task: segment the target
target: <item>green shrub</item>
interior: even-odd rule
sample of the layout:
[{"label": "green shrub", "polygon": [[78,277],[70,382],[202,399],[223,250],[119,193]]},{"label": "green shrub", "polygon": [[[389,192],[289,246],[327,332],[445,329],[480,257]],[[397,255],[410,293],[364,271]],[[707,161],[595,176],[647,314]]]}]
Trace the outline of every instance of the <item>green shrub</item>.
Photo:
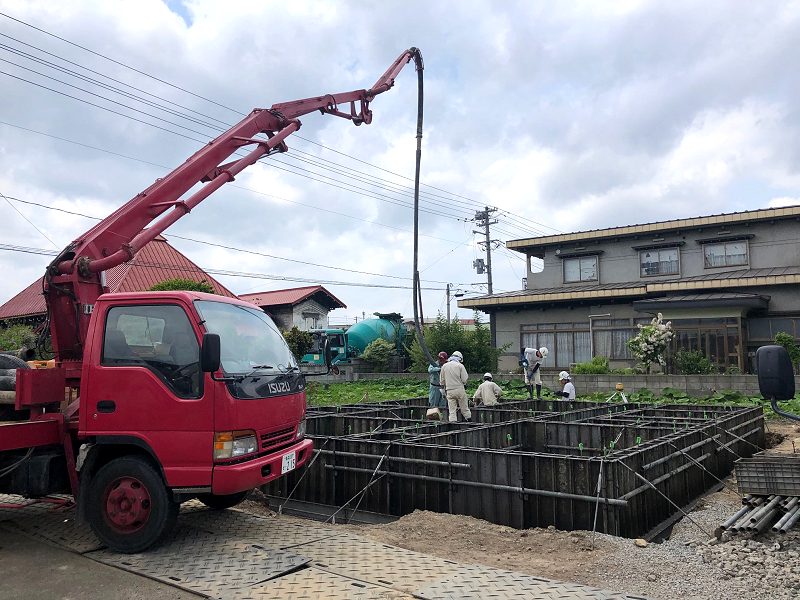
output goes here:
[{"label": "green shrub", "polygon": [[313,347],[314,343],[312,335],[308,332],[299,330],[297,326],[293,326],[291,330],[287,332],[280,330],[289,347],[297,361],[301,361],[304,355],[308,353]]},{"label": "green shrub", "polygon": [[616,368],[611,370],[611,374],[624,375],[630,375],[637,374],[637,370],[634,368]]},{"label": "green shrub", "polygon": [[700,351],[689,351],[681,349],[675,355],[675,361],[679,374],[687,375],[700,374],[709,374],[717,372],[717,366]]},{"label": "green shrub", "polygon": [[609,359],[601,356],[594,356],[589,363],[576,363],[572,369],[572,374],[607,374],[611,372],[609,367],[610,361]]},{"label": "green shrub", "polygon": [[178,290],[199,292],[215,294],[213,287],[204,279],[199,282],[193,280],[181,278],[174,278],[157,283],[148,289],[151,291],[178,291]]},{"label": "green shrub", "polygon": [[388,362],[391,357],[396,354],[394,345],[382,338],[376,338],[373,342],[369,343],[360,357],[365,360],[374,364],[375,368],[375,372],[385,372],[388,366]]},{"label": "green shrub", "polygon": [[742,370],[737,366],[730,366],[726,369],[725,374],[728,375],[740,375],[742,374]]},{"label": "green shrub", "polygon": [[791,335],[784,333],[778,333],[775,337],[775,344],[786,348],[789,354],[793,366],[797,365],[800,361],[800,348],[795,344],[794,339]]},{"label": "green shrub", "polygon": [[29,349],[35,347],[37,336],[31,327],[21,324],[14,324],[7,327],[0,329],[0,350],[5,351],[10,351],[19,350],[23,348]]}]

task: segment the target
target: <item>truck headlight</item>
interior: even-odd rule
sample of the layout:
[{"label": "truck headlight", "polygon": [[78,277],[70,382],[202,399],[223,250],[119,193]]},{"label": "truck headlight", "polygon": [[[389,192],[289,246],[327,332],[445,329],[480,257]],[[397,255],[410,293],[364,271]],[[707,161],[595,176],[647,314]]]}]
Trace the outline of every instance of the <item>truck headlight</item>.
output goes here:
[{"label": "truck headlight", "polygon": [[258,442],[254,431],[250,430],[241,430],[243,431],[223,432],[216,432],[214,438],[214,459],[228,459],[241,457],[258,452]]},{"label": "truck headlight", "polygon": [[296,439],[300,439],[306,436],[306,421],[304,418],[298,425],[297,429],[296,438]]}]

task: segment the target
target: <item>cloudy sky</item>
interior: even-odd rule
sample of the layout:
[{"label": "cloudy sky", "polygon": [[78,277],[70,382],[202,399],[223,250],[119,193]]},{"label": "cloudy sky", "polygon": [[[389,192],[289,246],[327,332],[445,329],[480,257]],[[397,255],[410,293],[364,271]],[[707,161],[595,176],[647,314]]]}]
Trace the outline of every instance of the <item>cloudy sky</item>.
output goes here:
[{"label": "cloudy sky", "polygon": [[[425,313],[444,310],[444,282],[470,292],[481,292],[471,261],[482,255],[469,221],[483,204],[499,207],[493,237],[499,240],[797,203],[800,196],[800,77],[800,4],[789,2],[685,2],[592,2],[368,1],[62,0],[38,1],[0,0],[0,193],[15,200],[0,199],[0,244],[53,250],[62,247],[93,225],[90,219],[19,202],[24,201],[98,217],[109,214],[251,110],[299,98],[369,87],[404,49],[417,45],[425,57],[425,113],[421,255]],[[271,276],[399,287],[387,288],[332,284],[327,287],[349,306],[332,314],[335,323],[380,310],[410,314],[411,234],[410,188],[414,165],[416,82],[412,66],[407,66],[393,90],[375,99],[373,124],[359,127],[332,116],[306,115],[300,135],[289,138],[290,153],[252,167],[171,228],[166,237],[202,267],[257,274],[264,278],[219,276],[237,294],[305,284],[267,278]],[[5,301],[41,275],[49,257],[0,249],[0,301]],[[526,265],[516,254],[500,248],[493,254],[495,291],[519,290]],[[172,238],[169,233],[275,256],[271,258]]]}]

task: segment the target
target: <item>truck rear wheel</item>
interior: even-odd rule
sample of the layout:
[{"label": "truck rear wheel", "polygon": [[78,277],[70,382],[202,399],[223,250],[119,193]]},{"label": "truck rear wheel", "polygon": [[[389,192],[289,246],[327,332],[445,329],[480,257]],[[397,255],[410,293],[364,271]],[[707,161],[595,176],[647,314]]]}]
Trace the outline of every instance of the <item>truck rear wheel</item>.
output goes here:
[{"label": "truck rear wheel", "polygon": [[123,553],[133,553],[143,551],[163,538],[175,524],[179,508],[158,472],[146,458],[138,456],[126,456],[111,461],[99,469],[91,481],[88,494],[87,515],[90,526],[101,542],[111,549]]},{"label": "truck rear wheel", "polygon": [[221,495],[205,494],[198,496],[198,500],[213,510],[223,510],[237,505],[243,501],[249,492],[249,490],[227,495]]}]

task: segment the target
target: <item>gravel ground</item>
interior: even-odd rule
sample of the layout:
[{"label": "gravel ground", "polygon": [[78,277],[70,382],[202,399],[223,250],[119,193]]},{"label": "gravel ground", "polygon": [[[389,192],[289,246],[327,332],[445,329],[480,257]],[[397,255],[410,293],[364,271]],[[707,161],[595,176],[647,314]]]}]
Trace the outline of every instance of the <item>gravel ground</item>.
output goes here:
[{"label": "gravel ground", "polygon": [[[602,535],[602,539],[617,549],[591,568],[582,582],[662,600],[779,600],[800,598],[800,534],[796,530],[785,535],[774,534],[723,536],[721,541],[711,538],[685,517],[674,528],[670,539],[660,544],[649,544],[644,548],[637,548],[631,540]],[[725,489],[705,499],[689,516],[710,533],[742,507],[740,497]]]}]

